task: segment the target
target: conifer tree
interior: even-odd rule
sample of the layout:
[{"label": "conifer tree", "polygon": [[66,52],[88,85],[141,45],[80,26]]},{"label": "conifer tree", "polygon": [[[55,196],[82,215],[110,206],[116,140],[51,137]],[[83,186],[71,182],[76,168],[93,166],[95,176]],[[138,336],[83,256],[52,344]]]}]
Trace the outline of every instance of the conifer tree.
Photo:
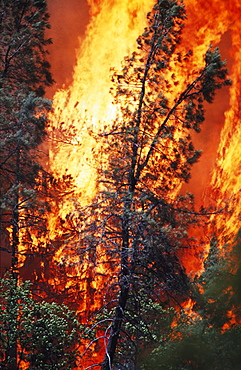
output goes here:
[{"label": "conifer tree", "polygon": [[17,259],[19,253],[20,231],[23,237],[23,230],[30,230],[30,228],[44,229],[44,220],[43,215],[46,208],[41,194],[45,176],[38,159],[44,154],[37,148],[44,139],[46,134],[45,128],[47,120],[47,113],[51,107],[51,102],[41,96],[44,94],[44,88],[53,82],[49,69],[50,65],[47,60],[47,51],[46,47],[52,40],[45,38],[45,30],[50,27],[48,21],[49,17],[46,2],[41,0],[2,0],[0,7],[1,18],[0,23],[1,34],[0,49],[0,107],[1,111],[0,124],[0,179],[1,183],[0,200],[0,221],[2,248],[0,253],[11,254],[11,269],[18,268]]},{"label": "conifer tree", "polygon": [[[149,370],[154,369],[161,370],[179,369],[183,370],[190,369],[224,370],[239,369],[241,358],[241,287],[240,281],[241,269],[241,241],[239,232],[234,245],[231,251],[231,246],[223,246],[222,250],[217,247],[217,241],[212,240],[208,258],[205,263],[205,270],[195,283],[197,284],[196,302],[192,312],[181,311],[176,317],[175,322],[176,324],[169,333],[169,336],[164,336],[157,347],[152,351],[150,355],[143,359],[142,370]],[[198,292],[201,287],[201,294]]]},{"label": "conifer tree", "polygon": [[[4,279],[0,279],[0,323],[1,327],[0,340],[0,365],[1,369],[10,369],[19,370],[23,369],[34,370],[67,370],[75,367],[78,353],[73,347],[78,342],[81,329],[74,312],[70,311],[67,306],[54,303],[43,302],[36,302],[32,297],[30,290],[30,283],[27,281],[17,284],[14,278],[5,276]],[[12,350],[15,347],[17,342],[17,350],[14,354]]]},{"label": "conifer tree", "polygon": [[[0,28],[1,32],[0,49],[0,108],[1,112],[0,121],[0,181],[1,185],[0,196],[0,248],[1,258],[0,263],[3,264],[5,258],[8,262],[0,267],[4,269],[10,268],[16,287],[19,267],[19,258],[26,250],[30,251],[30,244],[31,240],[28,236],[31,229],[43,231],[45,224],[43,215],[47,207],[42,195],[43,186],[45,175],[39,163],[39,158],[42,154],[37,147],[44,139],[46,134],[45,129],[47,118],[47,113],[51,107],[50,101],[43,98],[44,88],[53,82],[50,73],[46,47],[51,41],[45,37],[45,29],[49,28],[47,8],[46,2],[41,0],[2,0],[0,7]],[[6,366],[9,370],[18,369],[17,358],[17,339],[12,338],[8,343],[7,356],[12,359]],[[13,319],[18,307],[18,298],[13,290],[9,290],[11,306],[9,308]],[[15,322],[13,322],[13,331],[15,336]]]},{"label": "conifer tree", "polygon": [[[104,138],[103,151],[107,160],[100,172],[100,191],[96,200],[91,207],[91,215],[94,219],[93,223],[84,228],[83,239],[85,250],[80,250],[82,259],[86,254],[85,264],[89,257],[89,263],[93,265],[105,260],[111,279],[106,282],[106,297],[104,301],[105,311],[110,312],[105,319],[101,316],[100,325],[96,322],[95,328],[103,331],[105,354],[101,370],[111,370],[115,356],[118,363],[117,348],[122,362],[127,363],[130,359],[122,360],[125,356],[123,352],[124,333],[127,333],[129,348],[136,344],[138,338],[145,338],[149,332],[151,342],[152,324],[150,314],[151,304],[178,304],[190,294],[190,284],[178,256],[178,251],[187,246],[187,231],[189,223],[194,223],[193,196],[180,197],[176,195],[180,184],[189,180],[191,167],[198,159],[201,153],[194,148],[190,134],[191,130],[198,132],[204,119],[203,102],[213,102],[216,90],[229,83],[226,77],[227,71],[217,49],[209,49],[204,57],[203,69],[188,72],[184,84],[177,88],[179,82],[172,70],[173,62],[181,66],[191,57],[191,53],[183,54],[177,50],[185,18],[185,10],[182,2],[174,0],[158,0],[148,15],[148,25],[144,33],[137,40],[138,50],[125,60],[122,73],[116,72],[113,77],[115,100],[121,107],[121,111],[110,131],[102,132],[100,140]],[[110,325],[103,328],[103,323]]]},{"label": "conifer tree", "polygon": [[50,28],[49,19],[49,15],[47,12],[47,4],[45,0],[2,0],[0,7],[1,14],[0,25],[1,36],[0,47],[0,88],[8,86],[15,90],[18,85],[22,91],[24,88],[34,91],[39,95],[43,95],[46,86],[52,85],[53,81],[50,72],[50,65],[46,57],[48,53],[46,46],[50,44],[51,40],[45,37],[45,29]]}]

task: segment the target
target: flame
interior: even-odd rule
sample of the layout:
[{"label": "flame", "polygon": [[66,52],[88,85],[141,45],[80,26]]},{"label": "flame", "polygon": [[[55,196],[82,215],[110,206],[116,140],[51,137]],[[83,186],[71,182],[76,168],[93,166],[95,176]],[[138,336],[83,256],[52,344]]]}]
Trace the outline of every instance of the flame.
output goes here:
[{"label": "flame", "polygon": [[125,0],[120,2],[116,1],[105,1],[96,3],[90,0],[92,19],[87,29],[85,39],[77,53],[77,64],[74,69],[73,82],[69,89],[59,90],[54,97],[54,112],[51,126],[60,131],[63,124],[65,129],[69,133],[73,128],[73,137],[69,139],[70,145],[61,143],[56,145],[56,140],[50,151],[50,167],[52,171],[60,176],[64,175],[66,168],[75,180],[79,190],[82,194],[82,199],[89,199],[88,194],[92,197],[95,190],[95,180],[96,176],[95,161],[93,150],[96,144],[91,134],[92,131],[97,132],[103,125],[110,126],[117,115],[117,107],[111,103],[113,99],[110,93],[112,69],[120,70],[124,55],[130,54],[135,47],[137,37],[142,32],[145,25],[147,12],[152,8],[153,0],[141,3],[137,0]]},{"label": "flame", "polygon": [[217,221],[217,233],[223,245],[233,239],[240,227],[240,201],[241,179],[240,147],[241,133],[240,122],[241,112],[240,101],[241,81],[240,77],[241,69],[241,58],[240,53],[241,39],[240,30],[241,22],[240,18],[241,8],[240,4],[238,9],[234,9],[233,17],[233,21],[230,27],[231,31],[232,43],[231,53],[234,61],[231,73],[232,85],[230,89],[230,98],[229,102],[230,108],[225,113],[225,122],[221,133],[219,146],[217,156],[216,168],[213,174],[211,182],[212,191],[217,197],[219,206],[222,207],[225,201],[229,203],[229,209],[233,212],[226,214],[225,221],[221,214]]},{"label": "flame", "polygon": [[[71,175],[74,180],[75,190],[75,200],[78,196],[82,206],[89,204],[96,191],[97,162],[102,154],[93,136],[106,126],[110,128],[118,113],[118,106],[112,104],[113,97],[110,92],[113,70],[120,70],[124,56],[129,55],[135,47],[137,37],[142,33],[146,23],[146,13],[152,9],[153,0],[141,2],[137,0],[107,1],[98,2],[90,0],[88,3],[90,7],[90,22],[86,30],[85,38],[76,54],[77,61],[73,74],[73,82],[68,88],[64,87],[56,92],[53,101],[54,110],[50,118],[51,123],[50,128],[49,159],[48,168],[57,176]],[[82,298],[78,308],[86,320],[91,311],[99,309],[103,300],[103,294],[104,280],[106,280],[107,269],[105,256],[102,251],[97,250],[96,254],[100,256],[97,266],[92,266],[87,262],[82,262],[81,271],[74,267],[73,276],[79,275],[81,282],[80,287]],[[50,238],[55,239],[60,232],[58,228],[58,217],[65,218],[74,208],[71,196],[63,199],[55,214],[49,215]],[[103,350],[94,350],[86,353],[83,365],[98,363],[103,357]],[[60,246],[55,255],[55,263],[61,263],[64,255],[64,246]],[[68,250],[68,263],[77,266],[76,256]],[[68,281],[68,285],[71,289],[71,281]],[[95,277],[92,276],[93,269]],[[91,358],[87,360],[90,353]]]},{"label": "flame", "polygon": [[[51,125],[50,129],[49,158],[48,166],[55,175],[60,177],[69,174],[74,180],[75,190],[75,201],[78,196],[82,206],[89,203],[95,194],[96,188],[97,163],[101,154],[93,135],[105,126],[110,127],[118,113],[118,107],[112,104],[113,97],[110,92],[113,69],[120,70],[124,55],[130,54],[135,46],[137,38],[142,31],[146,23],[146,14],[152,8],[153,0],[141,3],[137,0],[111,1],[99,2],[89,1],[91,19],[86,31],[86,36],[77,53],[77,62],[73,74],[73,83],[68,87],[57,91],[53,98],[54,112],[50,117]],[[71,196],[61,200],[61,204],[49,218],[50,239],[54,239],[59,232],[58,227],[58,217],[64,218],[75,208]],[[102,282],[100,277],[90,283],[93,290],[97,291]],[[63,246],[56,251],[55,260],[60,262],[63,257]],[[100,262],[96,271],[99,276],[103,275],[105,269]],[[82,276],[88,274],[91,266],[86,265],[81,272]],[[74,255],[69,252],[68,258],[72,263],[76,262]],[[81,286],[82,291],[87,291],[88,287]],[[86,310],[89,309],[87,302]]]},{"label": "flame", "polygon": [[[113,105],[113,99],[110,93],[112,70],[120,70],[125,56],[131,54],[136,48],[136,39],[142,33],[146,23],[146,13],[152,9],[154,0],[143,1],[137,0],[104,0],[100,1],[88,0],[88,4],[90,8],[90,22],[87,27],[85,37],[76,53],[77,62],[74,68],[72,84],[57,91],[53,99],[54,111],[50,116],[49,169],[57,176],[71,175],[74,180],[75,192],[83,206],[90,203],[96,191],[97,164],[100,156],[104,156],[103,150],[93,137],[101,130],[110,128],[117,116],[121,114],[117,105]],[[185,67],[173,62],[172,69],[178,77],[180,82],[176,89],[175,94],[183,87],[190,70],[194,71],[203,66],[203,56],[210,44],[218,45],[224,36],[229,32],[232,41],[231,52],[233,63],[231,74],[233,84],[230,90],[229,108],[225,115],[225,121],[220,140],[215,168],[209,167],[209,172],[213,171],[209,186],[208,196],[217,200],[218,207],[223,207],[223,201],[232,199],[232,208],[235,204],[235,211],[227,220],[227,216],[214,216],[216,224],[215,228],[222,237],[223,241],[230,240],[239,227],[239,200],[237,196],[241,187],[239,144],[241,137],[241,130],[238,125],[240,113],[239,101],[240,97],[240,57],[241,37],[240,33],[241,11],[241,5],[238,0],[213,0],[210,4],[205,0],[185,0],[188,15],[179,50],[186,53],[192,48],[194,56]],[[100,260],[97,270],[98,278],[90,283],[94,292],[99,292],[99,297],[93,304],[88,297],[89,284],[83,280],[81,289],[85,297],[82,302],[81,310],[88,311],[98,307],[103,279],[102,275],[106,274],[106,269]],[[65,218],[68,213],[73,212],[73,202],[70,196],[63,199],[55,214],[49,217],[50,238],[53,239],[59,234],[57,217]],[[188,272],[200,270],[201,257],[206,253],[202,245],[194,250],[189,256],[184,256],[183,261]],[[60,263],[63,256],[64,250],[61,246],[56,253],[55,258],[56,263]],[[81,272],[82,276],[90,274],[90,267],[86,264]],[[75,262],[75,256],[69,252],[71,261]],[[205,124],[211,125],[212,121]],[[176,184],[178,191],[180,186]]]}]

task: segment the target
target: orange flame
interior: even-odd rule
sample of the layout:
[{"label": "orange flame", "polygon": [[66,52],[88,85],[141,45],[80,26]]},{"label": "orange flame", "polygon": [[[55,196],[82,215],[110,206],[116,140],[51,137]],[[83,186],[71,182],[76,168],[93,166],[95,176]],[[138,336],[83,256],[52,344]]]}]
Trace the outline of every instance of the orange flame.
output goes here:
[{"label": "orange flame", "polygon": [[[93,135],[106,128],[110,128],[117,115],[119,115],[118,106],[112,104],[112,97],[110,93],[112,70],[121,70],[121,65],[125,55],[130,55],[136,47],[136,39],[141,34],[146,23],[146,13],[151,10],[154,0],[143,1],[137,0],[104,0],[100,1],[88,0],[90,8],[91,19],[86,31],[86,36],[76,54],[77,60],[73,75],[73,82],[69,87],[58,90],[54,96],[54,112],[50,117],[51,123],[49,149],[49,169],[59,177],[69,173],[73,178],[81,204],[86,205],[90,202],[96,191],[96,160],[96,155],[100,156],[105,154],[100,152]],[[241,132],[238,126],[240,112],[239,103],[241,57],[239,52],[241,45],[240,27],[241,17],[241,5],[238,0],[229,1],[223,0],[213,0],[210,4],[205,0],[185,0],[188,17],[183,34],[180,50],[186,52],[192,49],[194,53],[191,62],[184,68],[174,62],[172,67],[174,72],[179,78],[180,83],[177,89],[181,88],[186,81],[188,70],[195,70],[203,66],[203,56],[210,44],[218,45],[223,37],[228,31],[231,35],[232,41],[231,55],[233,59],[233,67],[231,73],[233,84],[230,90],[230,108],[225,114],[225,122],[221,137],[217,158],[217,164],[213,173],[211,183],[210,197],[216,197],[218,206],[222,207],[223,200],[233,198],[238,203],[237,195],[241,186],[239,144]],[[223,234],[223,241],[231,238],[239,227],[239,213],[237,205],[236,210],[228,220],[218,216],[217,228],[218,232]],[[205,252],[202,245],[200,249],[196,248],[192,256],[183,259],[188,272],[195,271],[200,268],[200,254]],[[73,204],[70,197],[62,202],[59,211],[59,216],[63,218],[69,213],[73,211]],[[49,221],[51,232],[51,238],[55,239],[56,219],[58,215],[54,215]],[[83,284],[82,290],[86,293],[84,309],[89,310],[91,305],[87,301],[88,287]],[[91,284],[96,291],[101,290],[101,277]],[[56,254],[56,260],[60,261],[64,249],[60,248]],[[99,277],[104,272],[103,265],[100,264]],[[210,165],[209,172],[213,169]],[[76,258],[72,255],[72,261]]]},{"label": "orange flame", "polygon": [[52,120],[53,128],[61,129],[62,123],[67,132],[74,128],[74,136],[70,140],[70,145],[62,143],[53,145],[50,150],[50,167],[53,172],[60,175],[65,174],[66,167],[73,177],[79,189],[82,193],[82,199],[92,197],[95,187],[95,160],[93,156],[93,148],[96,144],[90,134],[92,130],[96,132],[105,125],[110,127],[117,114],[117,107],[112,104],[112,97],[110,93],[112,69],[121,69],[121,64],[124,56],[129,54],[134,49],[137,37],[142,31],[145,25],[147,12],[151,9],[153,0],[141,3],[137,0],[125,0],[120,2],[116,1],[112,2],[104,1],[97,6],[94,1],[89,2],[91,6],[91,12],[95,15],[88,26],[85,39],[77,53],[77,64],[74,69],[73,84],[67,89],[59,90],[54,97],[54,114]]},{"label": "orange flame", "polygon": [[236,234],[240,226],[240,201],[241,179],[240,144],[241,136],[240,121],[241,113],[240,100],[241,82],[240,78],[241,68],[241,58],[240,54],[241,38],[240,31],[241,21],[240,17],[241,13],[241,4],[238,8],[233,8],[232,23],[230,26],[232,41],[231,54],[234,62],[231,73],[232,85],[230,89],[230,101],[229,99],[230,108],[225,113],[225,122],[221,133],[219,146],[217,156],[216,168],[213,174],[211,182],[212,190],[218,200],[218,203],[221,208],[225,201],[230,202],[229,208],[232,212],[229,216],[225,214],[225,219],[220,215],[217,221],[217,232],[223,244],[229,242]]}]

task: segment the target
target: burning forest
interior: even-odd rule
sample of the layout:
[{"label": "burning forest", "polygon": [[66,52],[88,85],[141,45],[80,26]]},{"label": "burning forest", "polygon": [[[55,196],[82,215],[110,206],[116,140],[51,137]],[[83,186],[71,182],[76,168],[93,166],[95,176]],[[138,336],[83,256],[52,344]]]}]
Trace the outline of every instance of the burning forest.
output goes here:
[{"label": "burning forest", "polygon": [[240,191],[241,187],[239,145],[240,137],[240,36],[241,6],[238,0],[214,0],[210,3],[193,0],[112,0],[61,1],[53,0],[1,0],[0,85],[1,128],[0,145],[0,268],[1,276],[0,299],[1,310],[0,367],[8,370],[39,369],[98,369],[102,370],[201,369],[235,369],[240,367],[240,303],[241,246],[240,235]]}]

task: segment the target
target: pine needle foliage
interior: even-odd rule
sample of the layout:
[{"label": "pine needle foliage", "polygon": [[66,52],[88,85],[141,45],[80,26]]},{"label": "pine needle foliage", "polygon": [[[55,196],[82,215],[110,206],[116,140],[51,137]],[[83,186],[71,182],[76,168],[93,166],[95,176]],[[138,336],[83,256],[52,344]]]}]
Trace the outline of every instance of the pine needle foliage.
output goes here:
[{"label": "pine needle foliage", "polygon": [[43,95],[46,86],[50,86],[53,82],[50,71],[50,65],[47,59],[47,46],[51,43],[51,39],[45,37],[45,30],[50,28],[49,19],[49,15],[47,12],[47,3],[43,0],[2,0],[0,7],[0,30],[1,34],[0,49],[0,87],[11,86],[14,90],[17,84],[23,89],[24,84],[27,89],[31,88],[39,95]]},{"label": "pine needle foliage", "polygon": [[143,370],[159,369],[168,370],[174,369],[187,370],[187,369],[224,370],[239,369],[241,358],[241,291],[240,287],[241,259],[241,241],[239,232],[232,250],[228,246],[224,246],[221,250],[217,248],[216,242],[212,241],[209,255],[206,261],[205,270],[201,277],[196,280],[197,288],[201,289],[201,294],[197,294],[197,303],[192,314],[183,312],[176,321],[176,325],[171,335],[163,339],[162,343],[155,349],[149,357],[144,360]]},{"label": "pine needle foliage", "polygon": [[[128,327],[131,318],[135,317],[135,324],[141,331],[143,322],[151,327],[150,306],[150,300],[154,303],[160,302],[164,307],[168,304],[180,305],[183,299],[190,295],[190,284],[178,256],[179,248],[186,248],[188,244],[187,232],[189,225],[197,221],[194,216],[193,197],[189,195],[180,198],[177,194],[181,184],[189,180],[192,165],[197,161],[201,153],[194,148],[191,137],[191,130],[198,132],[204,119],[204,101],[212,102],[217,89],[229,84],[225,63],[221,59],[218,49],[209,48],[203,60],[203,66],[200,70],[188,71],[184,83],[180,83],[174,73],[173,64],[184,65],[192,56],[191,52],[184,54],[178,51],[186,15],[184,5],[181,1],[171,0],[158,0],[147,17],[148,25],[137,41],[137,50],[129,57],[125,58],[122,72],[115,72],[113,78],[113,93],[115,102],[120,108],[120,113],[110,130],[102,132],[99,141],[104,139],[103,150],[105,162],[99,171],[99,194],[90,209],[93,223],[87,224],[85,210],[85,224],[82,241],[86,249],[78,249],[93,266],[103,260],[110,277],[107,282],[104,304],[113,313],[112,324],[104,331],[106,355],[101,370],[111,370],[116,352],[122,353],[121,344],[124,331],[128,335]],[[130,337],[134,343],[137,337],[132,333]]]},{"label": "pine needle foliage", "polygon": [[23,241],[23,235],[29,232],[32,227],[43,232],[45,228],[44,212],[49,208],[43,196],[46,195],[46,185],[50,179],[49,175],[45,172],[40,164],[40,160],[43,160],[44,153],[39,149],[39,145],[43,142],[46,136],[47,115],[51,108],[51,101],[42,97],[45,87],[53,83],[47,58],[47,47],[52,41],[45,37],[45,31],[50,27],[46,1],[40,0],[2,0],[0,6],[0,28],[1,32],[0,51],[0,108],[1,112],[0,121],[0,230],[4,243],[1,247],[1,253],[5,253],[6,261],[11,257],[10,267],[14,269],[18,267],[19,245],[21,241],[28,248],[29,236]]},{"label": "pine needle foliage", "polygon": [[[23,369],[34,370],[46,370],[50,369],[63,370],[71,369],[76,366],[77,354],[79,353],[71,347],[77,343],[81,329],[74,312],[70,311],[67,306],[43,301],[39,302],[34,301],[30,292],[30,282],[26,281],[17,285],[16,279],[6,277],[0,281],[0,323],[1,327],[0,342],[0,367],[6,369],[12,369],[19,370]],[[17,342],[17,350],[13,353],[12,349],[16,347]]]}]

